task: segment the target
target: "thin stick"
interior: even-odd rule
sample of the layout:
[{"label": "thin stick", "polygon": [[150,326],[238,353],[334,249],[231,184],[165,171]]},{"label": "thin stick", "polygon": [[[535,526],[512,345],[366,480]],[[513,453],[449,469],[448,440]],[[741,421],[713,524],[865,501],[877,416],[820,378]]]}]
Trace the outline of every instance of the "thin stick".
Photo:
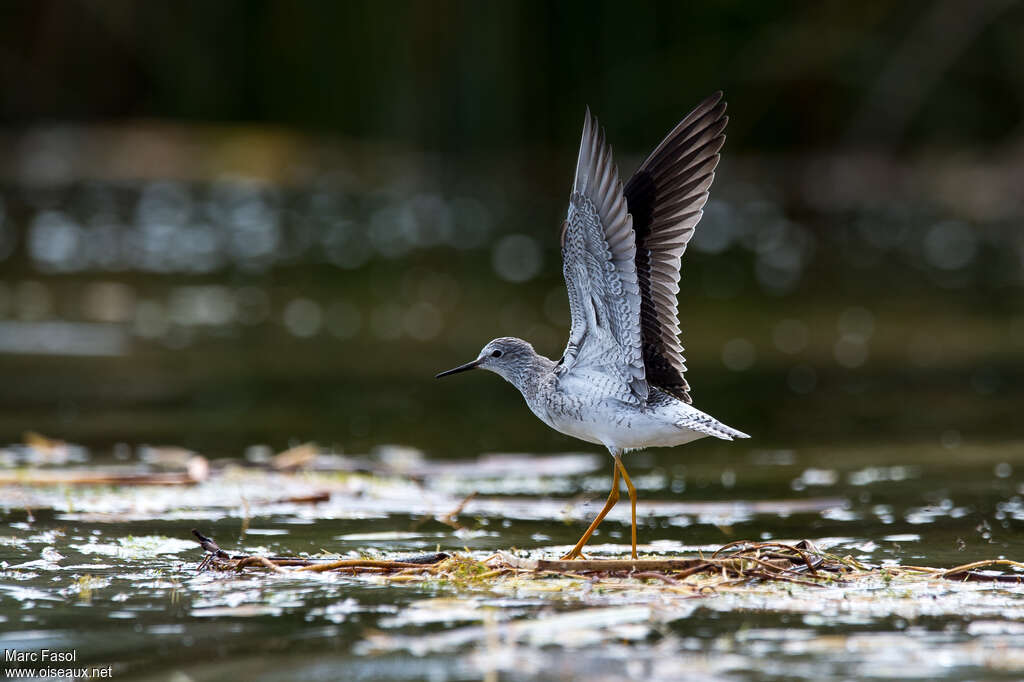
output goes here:
[{"label": "thin stick", "polygon": [[537,571],[535,575],[548,575],[553,577],[568,578],[587,581],[595,576],[588,576],[577,573],[566,571]]},{"label": "thin stick", "polygon": [[249,556],[237,561],[233,568],[238,569],[253,566],[262,566],[270,569],[276,573],[289,573],[291,572],[280,567],[276,564],[265,557],[259,556]]},{"label": "thin stick", "polygon": [[465,497],[453,510],[438,518],[440,522],[460,530],[463,527],[455,521],[455,519],[468,503],[476,497],[477,493],[474,491]]},{"label": "thin stick", "polygon": [[313,494],[287,497],[274,500],[261,500],[258,504],[263,505],[286,504],[314,504],[329,501],[331,497],[331,493],[327,492],[318,492]]},{"label": "thin stick", "polygon": [[424,568],[430,565],[412,563],[400,561],[355,559],[318,563],[297,568],[294,572],[320,572],[355,567],[359,568],[372,567],[391,569]]},{"label": "thin stick", "polygon": [[950,578],[959,574],[967,572],[974,569],[992,565],[1004,565],[1016,568],[1024,569],[1024,563],[1003,559],[997,559],[995,560],[989,560],[979,561],[959,566],[946,570],[941,577],[946,578]]},{"label": "thin stick", "polygon": [[482,573],[473,577],[477,580],[484,579],[494,577],[501,575],[512,570],[512,569],[508,567],[504,567]]},{"label": "thin stick", "polygon": [[680,585],[679,581],[667,575],[651,571],[633,573],[630,577],[637,579],[651,579],[658,580],[671,585]]},{"label": "thin stick", "polygon": [[613,559],[591,560],[549,560],[539,559],[537,563],[536,571],[573,572],[577,573],[599,571],[663,571],[686,570],[698,565],[706,564],[706,561],[699,559],[637,559],[623,560]]},{"label": "thin stick", "polygon": [[[744,573],[742,565],[742,561],[750,561],[766,570],[782,572],[791,571],[792,569],[781,566],[754,556],[744,555],[732,555],[722,561],[722,566],[728,568],[741,575]],[[740,566],[735,566],[737,562]],[[733,563],[724,563],[728,561]]]},{"label": "thin stick", "polygon": [[705,571],[715,565],[706,561],[702,561],[702,562],[688,569],[678,572],[674,576],[677,580],[681,580],[691,575]]},{"label": "thin stick", "polygon": [[200,482],[187,472],[143,473],[119,473],[83,470],[49,471],[17,471],[0,473],[0,485],[22,485],[39,486],[62,485],[123,485],[127,486],[164,485],[190,485]]},{"label": "thin stick", "polygon": [[808,581],[791,578],[778,574],[756,571],[751,573],[748,573],[746,577],[770,581],[779,581],[814,587],[824,588],[825,585]]}]

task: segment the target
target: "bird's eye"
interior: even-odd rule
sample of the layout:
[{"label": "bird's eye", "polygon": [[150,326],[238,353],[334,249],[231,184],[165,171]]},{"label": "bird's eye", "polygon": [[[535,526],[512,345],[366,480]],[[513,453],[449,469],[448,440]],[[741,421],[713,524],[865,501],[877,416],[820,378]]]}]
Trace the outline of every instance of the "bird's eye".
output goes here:
[{"label": "bird's eye", "polygon": [[491,357],[496,358],[500,358],[503,354],[504,353],[500,350],[496,350],[491,353]]}]

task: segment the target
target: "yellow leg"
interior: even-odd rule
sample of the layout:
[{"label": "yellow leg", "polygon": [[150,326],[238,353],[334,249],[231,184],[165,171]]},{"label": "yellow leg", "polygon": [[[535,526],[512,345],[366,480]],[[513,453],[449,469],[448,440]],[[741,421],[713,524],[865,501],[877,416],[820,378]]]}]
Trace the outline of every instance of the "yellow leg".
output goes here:
[{"label": "yellow leg", "polygon": [[615,466],[620,472],[627,489],[630,498],[631,506],[631,525],[632,531],[631,535],[632,545],[632,559],[638,559],[637,548],[637,531],[636,508],[637,494],[619,455],[615,455]]},{"label": "yellow leg", "polygon": [[569,560],[579,558],[582,554],[582,549],[586,544],[593,533],[611,509],[615,505],[619,498],[619,466],[616,464],[613,468],[613,479],[611,491],[603,508],[576,544],[567,554],[562,557],[563,560]]}]

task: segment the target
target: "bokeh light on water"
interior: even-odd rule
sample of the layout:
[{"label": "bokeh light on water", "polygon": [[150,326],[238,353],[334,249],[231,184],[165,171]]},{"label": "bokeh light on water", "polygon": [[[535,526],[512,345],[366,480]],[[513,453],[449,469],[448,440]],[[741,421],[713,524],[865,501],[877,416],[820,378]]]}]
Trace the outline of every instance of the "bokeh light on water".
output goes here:
[{"label": "bokeh light on water", "polygon": [[[295,365],[295,383],[310,373],[349,377],[328,406],[283,408],[287,433],[369,445],[373,437],[419,437],[413,424],[393,433],[392,400],[363,402],[354,421],[329,417],[359,396],[391,391],[371,378],[378,371],[393,372],[420,414],[449,407],[458,394],[480,392],[512,410],[515,401],[497,386],[467,381],[436,403],[426,376],[471,356],[494,335],[521,335],[551,357],[559,354],[569,325],[556,235],[565,200],[530,183],[475,172],[474,193],[409,172],[393,187],[373,185],[353,172],[303,185],[221,174],[206,181],[158,179],[129,183],[95,179],[41,184],[26,173],[0,187],[5,269],[0,282],[0,318],[9,324],[0,352],[9,355],[127,356],[141,368],[150,363],[181,362],[196,368],[190,387],[151,386],[165,400],[208,394],[228,403],[271,406],[275,398],[243,380],[222,389],[204,367],[230,347],[254,380],[271,371],[271,362]],[[1014,323],[1021,285],[1022,244],[1013,219],[943,218],[926,203],[877,201],[827,210],[785,190],[805,186],[756,163],[743,173],[772,179],[755,185],[723,171],[683,264],[680,299],[682,335],[698,406],[731,410],[764,438],[792,438],[790,410],[809,396],[838,401],[831,413],[851,436],[871,409],[854,397],[897,386],[913,400],[929,401],[935,378],[963,373],[963,380],[937,379],[943,385],[964,384],[976,397],[996,403],[995,412],[970,408],[966,434],[999,432],[1005,401],[1017,392]],[[75,432],[82,412],[34,413],[43,428]],[[918,429],[941,431],[943,422],[962,422],[967,405],[949,405],[950,412],[919,420]],[[211,439],[220,446],[245,447],[243,422]],[[562,438],[538,432],[520,442],[533,447]],[[97,371],[87,363],[69,366],[83,378]],[[468,453],[492,439],[480,437],[463,445]],[[465,420],[484,406],[466,399]],[[422,160],[406,155],[411,170]],[[212,436],[200,429],[197,444]],[[989,353],[1003,359],[973,360]]]}]

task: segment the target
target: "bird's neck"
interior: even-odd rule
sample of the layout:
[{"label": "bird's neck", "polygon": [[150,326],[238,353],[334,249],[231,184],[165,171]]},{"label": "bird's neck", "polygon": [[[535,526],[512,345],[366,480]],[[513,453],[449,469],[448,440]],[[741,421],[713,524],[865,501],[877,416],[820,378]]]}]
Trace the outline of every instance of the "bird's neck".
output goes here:
[{"label": "bird's neck", "polygon": [[542,355],[536,354],[529,360],[508,373],[504,378],[511,383],[527,398],[536,394],[543,380],[551,373],[555,366],[555,362]]}]

